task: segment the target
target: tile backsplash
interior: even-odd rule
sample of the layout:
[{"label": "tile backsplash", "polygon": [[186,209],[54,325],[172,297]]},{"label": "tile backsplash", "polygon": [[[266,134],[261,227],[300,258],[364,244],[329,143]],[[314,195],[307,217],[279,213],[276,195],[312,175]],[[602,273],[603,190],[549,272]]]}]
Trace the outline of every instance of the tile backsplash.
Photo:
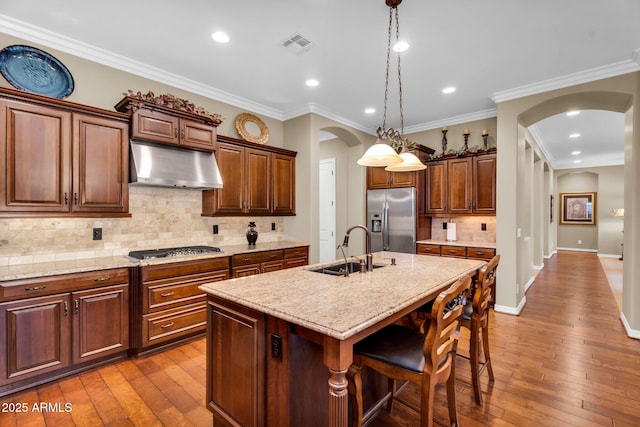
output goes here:
[{"label": "tile backsplash", "polygon": [[[0,218],[0,265],[7,265],[125,255],[131,250],[194,245],[209,245],[218,246],[243,244],[247,242],[245,235],[249,221],[256,221],[260,242],[278,241],[284,238],[283,217],[201,217],[201,191],[180,189],[130,186],[130,218]],[[102,228],[102,240],[93,241],[92,228]],[[213,225],[218,225],[219,234],[213,234]],[[270,229],[273,222],[277,230]]]},{"label": "tile backsplash", "polygon": [[[456,240],[467,242],[490,243],[495,244],[496,238],[496,220],[495,216],[460,216],[453,218],[432,218],[431,235],[431,239],[441,241],[447,240],[447,230],[444,230],[442,224],[451,220],[456,224]],[[486,231],[482,231],[482,224],[486,224]]]}]

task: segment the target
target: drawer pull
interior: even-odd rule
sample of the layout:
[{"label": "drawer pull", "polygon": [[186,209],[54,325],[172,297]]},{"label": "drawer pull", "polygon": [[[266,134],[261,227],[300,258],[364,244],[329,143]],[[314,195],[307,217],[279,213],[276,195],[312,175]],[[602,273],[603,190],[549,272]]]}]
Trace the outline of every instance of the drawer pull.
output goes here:
[{"label": "drawer pull", "polygon": [[273,254],[271,255],[270,256],[271,260],[272,259],[277,257],[277,255]]},{"label": "drawer pull", "polygon": [[478,255],[483,255],[486,253],[482,251],[476,251],[475,253]]},{"label": "drawer pull", "polygon": [[163,325],[159,326],[163,329],[169,328],[173,326],[174,324],[174,322],[170,322],[170,323]]},{"label": "drawer pull", "polygon": [[243,261],[248,262],[246,261],[250,261],[250,258],[243,258]]},{"label": "drawer pull", "polygon": [[175,292],[171,291],[166,293],[161,293],[160,296],[163,297],[169,297],[174,295],[174,293]]},{"label": "drawer pull", "polygon": [[37,286],[24,288],[25,291],[31,291],[45,289],[46,287],[46,285],[40,285],[42,286]]},{"label": "drawer pull", "polygon": [[101,282],[106,281],[111,279],[111,277],[109,276],[105,277],[103,277],[94,279],[94,282]]}]

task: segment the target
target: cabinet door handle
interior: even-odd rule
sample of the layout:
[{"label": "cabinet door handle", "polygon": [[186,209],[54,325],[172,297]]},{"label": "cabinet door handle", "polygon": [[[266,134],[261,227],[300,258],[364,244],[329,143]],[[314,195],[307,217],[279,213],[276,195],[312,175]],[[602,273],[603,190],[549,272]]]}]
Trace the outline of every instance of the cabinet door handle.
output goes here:
[{"label": "cabinet door handle", "polygon": [[66,191],[64,194],[64,204],[67,205],[68,205],[69,197],[68,199],[68,194]]},{"label": "cabinet door handle", "polygon": [[169,322],[169,323],[159,326],[163,329],[164,329],[172,327],[174,324],[174,322]]},{"label": "cabinet door handle", "polygon": [[64,301],[63,306],[63,315],[66,317],[68,314],[68,302],[66,301]]},{"label": "cabinet door handle", "polygon": [[28,287],[24,288],[25,291],[31,291],[45,289],[46,287],[46,285],[40,285],[42,286],[38,286]]},{"label": "cabinet door handle", "polygon": [[184,129],[181,129],[180,134],[180,138],[183,139],[185,138],[185,133]]},{"label": "cabinet door handle", "polygon": [[111,277],[109,276],[105,276],[107,277],[103,277],[94,279],[94,282],[101,282],[106,281],[111,279]]},{"label": "cabinet door handle", "polygon": [[175,292],[171,291],[166,293],[161,293],[160,296],[163,297],[169,297],[174,295],[174,293]]},{"label": "cabinet door handle", "polygon": [[74,194],[74,202],[77,207],[78,204],[78,195],[76,191]]},{"label": "cabinet door handle", "polygon": [[74,315],[77,315],[79,312],[79,300],[75,299],[77,300],[74,300]]},{"label": "cabinet door handle", "polygon": [[174,137],[177,138],[178,138],[178,130],[176,127],[174,130]]}]

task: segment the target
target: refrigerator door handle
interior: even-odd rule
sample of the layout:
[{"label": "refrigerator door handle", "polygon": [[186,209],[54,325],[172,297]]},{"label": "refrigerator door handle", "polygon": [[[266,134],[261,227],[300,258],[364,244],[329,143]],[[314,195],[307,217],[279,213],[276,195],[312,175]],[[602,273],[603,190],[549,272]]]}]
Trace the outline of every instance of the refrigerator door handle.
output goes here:
[{"label": "refrigerator door handle", "polygon": [[382,230],[382,237],[383,249],[384,251],[389,250],[389,205],[387,201],[384,201],[383,204]]}]

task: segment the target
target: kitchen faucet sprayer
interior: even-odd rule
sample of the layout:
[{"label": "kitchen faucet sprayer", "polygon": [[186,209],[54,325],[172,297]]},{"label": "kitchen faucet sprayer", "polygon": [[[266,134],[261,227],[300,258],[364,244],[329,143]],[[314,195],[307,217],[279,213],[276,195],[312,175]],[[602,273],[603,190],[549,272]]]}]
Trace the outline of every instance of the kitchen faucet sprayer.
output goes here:
[{"label": "kitchen faucet sprayer", "polygon": [[373,271],[373,265],[371,249],[371,234],[369,230],[366,226],[360,225],[354,225],[347,230],[344,238],[342,246],[344,247],[348,247],[349,236],[351,231],[356,228],[362,229],[366,234],[366,271],[369,272]]}]

